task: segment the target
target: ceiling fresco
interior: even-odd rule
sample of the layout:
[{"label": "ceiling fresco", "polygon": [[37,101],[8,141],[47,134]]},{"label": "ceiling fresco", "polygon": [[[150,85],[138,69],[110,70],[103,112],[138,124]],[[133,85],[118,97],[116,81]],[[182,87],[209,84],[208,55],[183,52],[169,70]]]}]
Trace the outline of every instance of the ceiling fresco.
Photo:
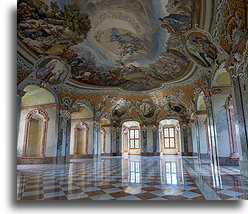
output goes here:
[{"label": "ceiling fresco", "polygon": [[[93,87],[113,87],[131,91],[144,91],[159,88],[164,84],[173,80],[177,80],[189,73],[194,60],[204,67],[208,67],[216,58],[216,49],[205,35],[191,34],[186,48],[184,34],[192,28],[193,18],[194,0],[183,0],[179,1],[173,0],[83,0],[18,0],[18,41],[27,48],[29,52],[36,56],[40,63],[36,69],[37,75],[41,80],[45,80],[54,85],[58,84],[67,80],[79,85],[85,85]],[[54,62],[58,64],[52,68]]]}]

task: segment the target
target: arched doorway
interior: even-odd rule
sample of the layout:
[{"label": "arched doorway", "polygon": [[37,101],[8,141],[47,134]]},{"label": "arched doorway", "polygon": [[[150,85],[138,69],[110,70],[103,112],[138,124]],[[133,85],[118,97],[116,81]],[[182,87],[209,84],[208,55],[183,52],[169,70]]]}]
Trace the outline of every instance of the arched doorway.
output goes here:
[{"label": "arched doorway", "polygon": [[160,129],[160,155],[180,155],[181,153],[181,147],[180,132],[180,128],[179,121],[175,119],[167,119],[160,121],[159,125]]},{"label": "arched doorway", "polygon": [[122,150],[123,155],[140,155],[141,153],[141,144],[140,127],[140,123],[136,121],[127,121],[122,124],[122,144],[123,152]]}]

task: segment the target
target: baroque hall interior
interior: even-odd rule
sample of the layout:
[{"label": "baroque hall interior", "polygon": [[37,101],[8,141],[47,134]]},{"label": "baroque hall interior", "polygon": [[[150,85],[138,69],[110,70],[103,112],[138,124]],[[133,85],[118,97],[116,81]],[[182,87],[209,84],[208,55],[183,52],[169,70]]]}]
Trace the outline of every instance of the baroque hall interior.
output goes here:
[{"label": "baroque hall interior", "polygon": [[17,200],[247,200],[247,9],[247,2],[242,0],[71,0],[17,0],[17,124]]}]

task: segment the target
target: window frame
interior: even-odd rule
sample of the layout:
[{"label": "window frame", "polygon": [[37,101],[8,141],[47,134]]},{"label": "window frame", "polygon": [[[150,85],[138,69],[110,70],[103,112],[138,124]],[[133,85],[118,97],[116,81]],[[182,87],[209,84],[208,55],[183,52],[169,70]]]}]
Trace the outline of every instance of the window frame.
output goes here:
[{"label": "window frame", "polygon": [[[129,149],[135,149],[140,149],[140,132],[139,134],[140,130],[137,128],[130,128],[129,130]],[[134,138],[132,138],[130,137],[131,135],[131,131],[134,131]],[[134,147],[132,148],[131,145],[131,140],[134,140]],[[136,138],[135,132],[137,129],[138,133],[138,137]],[[138,140],[138,147],[136,148],[136,144],[135,141]]]},{"label": "window frame", "polygon": [[[175,131],[175,127],[171,126],[167,127],[163,127],[163,131],[164,143],[164,149],[176,149],[176,142]],[[165,139],[169,139],[169,147],[166,147],[165,141],[167,140]],[[170,130],[172,127],[173,129],[173,137],[170,136]],[[165,129],[169,130],[168,131],[168,135],[169,135],[167,138],[165,135]],[[171,143],[171,139],[174,139],[174,145],[172,148]]]}]

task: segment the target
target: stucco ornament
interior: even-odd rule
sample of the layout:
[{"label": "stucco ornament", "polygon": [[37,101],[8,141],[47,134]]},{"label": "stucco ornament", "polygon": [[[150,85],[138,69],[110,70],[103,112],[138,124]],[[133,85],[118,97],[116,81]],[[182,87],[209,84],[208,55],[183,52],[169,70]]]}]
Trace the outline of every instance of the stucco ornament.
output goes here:
[{"label": "stucco ornament", "polygon": [[136,110],[142,118],[143,120],[147,122],[151,122],[155,120],[156,120],[156,115],[159,111],[160,109],[154,102],[147,98],[141,101],[137,101],[135,102]]},{"label": "stucco ornament", "polygon": [[59,129],[65,129],[67,127],[67,123],[71,118],[71,113],[67,110],[60,109],[59,117],[61,120],[60,126]]}]

